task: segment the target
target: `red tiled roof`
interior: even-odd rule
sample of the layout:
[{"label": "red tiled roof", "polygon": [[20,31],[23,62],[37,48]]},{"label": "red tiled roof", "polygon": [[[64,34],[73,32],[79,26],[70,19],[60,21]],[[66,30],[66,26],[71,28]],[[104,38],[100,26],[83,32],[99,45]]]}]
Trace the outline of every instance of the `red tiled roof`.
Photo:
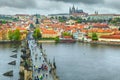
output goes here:
[{"label": "red tiled roof", "polygon": [[120,35],[104,35],[100,37],[100,38],[113,39],[120,39]]},{"label": "red tiled roof", "polygon": [[42,30],[42,34],[56,34],[58,33],[53,30]]},{"label": "red tiled roof", "polygon": [[93,23],[93,28],[109,28],[107,24],[103,23],[95,23],[94,25]]},{"label": "red tiled roof", "polygon": [[81,32],[87,33],[89,31],[82,29]]},{"label": "red tiled roof", "polygon": [[92,28],[94,29],[89,29],[88,32],[92,32],[103,33],[111,33],[114,32],[110,29],[103,29],[97,28],[99,29]]},{"label": "red tiled roof", "polygon": [[114,34],[112,35],[120,35],[120,31],[114,31]]},{"label": "red tiled roof", "polygon": [[25,28],[21,27],[16,27],[16,29],[23,30],[27,30]]}]

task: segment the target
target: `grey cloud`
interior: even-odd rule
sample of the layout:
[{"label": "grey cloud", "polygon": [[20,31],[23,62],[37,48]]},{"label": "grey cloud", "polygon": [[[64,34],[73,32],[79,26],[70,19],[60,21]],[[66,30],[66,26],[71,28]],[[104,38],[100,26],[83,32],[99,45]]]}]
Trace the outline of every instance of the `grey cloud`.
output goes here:
[{"label": "grey cloud", "polygon": [[50,0],[53,1],[59,1],[69,3],[77,3],[90,4],[94,4],[103,3],[105,1],[103,0]]},{"label": "grey cloud", "polygon": [[109,6],[109,8],[120,10],[120,1],[118,0],[113,0],[115,1],[112,0],[110,1],[108,1],[106,2],[106,6]]},{"label": "grey cloud", "polygon": [[36,7],[36,3],[35,0],[0,0],[0,7],[7,7],[20,8],[22,9],[27,8],[35,8]]},{"label": "grey cloud", "polygon": [[61,10],[62,12],[63,7],[66,7],[66,5],[69,5],[63,2],[59,2],[46,0],[42,0],[44,1],[38,1],[37,6],[38,4],[37,8],[38,7],[37,9],[39,10],[39,9],[48,11],[49,13],[50,9],[52,11]]},{"label": "grey cloud", "polygon": [[120,11],[120,7],[119,5],[120,1],[118,0],[0,0],[0,12],[3,13],[7,14],[8,13],[35,13],[45,14],[58,13],[68,13],[69,11],[69,7],[70,7],[74,4],[76,8],[76,5],[79,9],[83,9],[86,12],[90,13],[94,13],[94,11],[97,11],[101,13],[116,13],[120,12],[119,9]]}]

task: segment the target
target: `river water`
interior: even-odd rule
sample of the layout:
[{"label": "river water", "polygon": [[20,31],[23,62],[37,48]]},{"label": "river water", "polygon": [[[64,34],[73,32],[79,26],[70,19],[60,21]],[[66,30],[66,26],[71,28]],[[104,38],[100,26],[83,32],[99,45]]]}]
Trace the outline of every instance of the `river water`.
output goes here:
[{"label": "river water", "polygon": [[54,56],[55,57],[57,68],[57,73],[59,76],[60,80],[120,80],[120,46],[113,46],[97,45],[85,44],[81,43],[67,44],[62,44],[46,43],[48,44],[43,44],[43,46],[46,50],[47,55],[50,60],[53,60]]},{"label": "river water", "polygon": [[[1,43],[0,44],[0,80],[18,80],[19,78],[19,71],[20,59],[20,55],[21,53],[19,47],[20,44],[15,44],[3,43],[5,44]],[[9,71],[13,70],[13,77],[9,77],[3,76],[4,73]],[[10,62],[15,60],[16,61],[16,65],[8,65],[9,61]],[[15,58],[9,57],[13,55],[14,55],[17,54],[17,58]],[[17,53],[15,52],[11,52],[17,49],[18,52]]]},{"label": "river water", "polygon": [[[52,43],[44,43],[43,46],[47,55],[48,55],[48,59],[49,59],[52,61],[55,56],[55,59],[57,67],[57,73],[59,76],[60,80],[120,80],[120,46],[111,46],[99,45],[95,45],[79,43],[68,43],[64,44],[62,43],[58,44]],[[15,58],[11,58],[10,56],[17,53],[15,53],[11,52],[14,50],[13,45],[9,44],[0,44],[0,80],[18,80],[19,78],[19,63],[20,57]],[[11,77],[6,77],[2,75],[5,72],[10,70],[13,70],[14,72],[14,76],[10,78]],[[17,61],[17,65],[13,66],[12,65],[8,65],[8,62],[12,61],[15,60]],[[19,49],[17,55],[20,56],[21,53]]]}]

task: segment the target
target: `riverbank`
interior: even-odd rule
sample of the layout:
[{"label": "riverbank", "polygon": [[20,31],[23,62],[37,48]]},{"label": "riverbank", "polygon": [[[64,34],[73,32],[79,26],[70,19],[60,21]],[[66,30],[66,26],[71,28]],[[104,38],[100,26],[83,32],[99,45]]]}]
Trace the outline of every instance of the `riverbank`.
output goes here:
[{"label": "riverbank", "polygon": [[100,41],[92,41],[90,42],[84,42],[87,43],[93,44],[106,45],[111,45],[116,46],[120,46],[120,42],[112,42]]},{"label": "riverbank", "polygon": [[[60,41],[56,43],[73,43],[78,42],[75,40],[60,40]],[[54,40],[40,40],[37,42],[42,43],[55,43],[57,42]]]},{"label": "riverbank", "polygon": [[55,43],[57,41],[53,40],[40,40],[37,42],[42,43]]},{"label": "riverbank", "polygon": [[17,41],[5,40],[0,40],[0,43],[21,43],[21,41]]},{"label": "riverbank", "polygon": [[[112,42],[100,41],[93,41],[87,42],[81,41],[77,41],[75,42],[85,43],[94,44],[105,45],[109,45],[120,46],[120,42]],[[55,40],[40,40],[37,42],[42,43],[55,43]],[[66,43],[68,42],[64,42],[62,43]],[[74,42],[70,42],[68,43],[72,43]],[[62,42],[57,42],[60,43]]]},{"label": "riverbank", "polygon": [[[96,44],[103,45],[107,45],[120,46],[120,42],[113,42],[99,41],[92,41],[88,42],[80,41],[75,41],[78,42],[83,43]],[[21,43],[21,41],[16,41],[4,40],[0,40],[0,43]],[[38,43],[55,43],[57,41],[53,40],[39,40]],[[68,42],[57,42],[60,43],[66,43]],[[73,43],[74,42],[70,42],[68,43]]]}]

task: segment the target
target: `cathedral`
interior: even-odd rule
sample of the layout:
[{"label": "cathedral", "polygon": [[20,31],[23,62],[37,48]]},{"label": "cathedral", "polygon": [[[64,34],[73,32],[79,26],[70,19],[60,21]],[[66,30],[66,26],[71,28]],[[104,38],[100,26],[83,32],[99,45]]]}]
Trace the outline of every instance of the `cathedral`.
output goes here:
[{"label": "cathedral", "polygon": [[70,6],[69,10],[69,14],[72,15],[76,14],[81,15],[82,14],[87,15],[87,13],[86,13],[81,9],[76,8],[75,9],[74,4],[72,8]]}]

